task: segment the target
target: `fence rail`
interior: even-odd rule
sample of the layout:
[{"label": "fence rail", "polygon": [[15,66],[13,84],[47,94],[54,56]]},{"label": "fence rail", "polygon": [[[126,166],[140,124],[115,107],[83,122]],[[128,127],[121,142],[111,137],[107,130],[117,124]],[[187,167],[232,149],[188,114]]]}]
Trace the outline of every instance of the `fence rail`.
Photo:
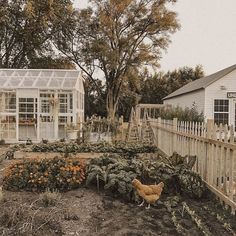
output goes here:
[{"label": "fence rail", "polygon": [[193,169],[196,172],[201,176],[208,186],[226,205],[231,207],[232,213],[235,214],[236,208],[236,145],[234,142],[234,131],[233,126],[221,125],[219,126],[215,125],[213,120],[208,120],[207,123],[177,121],[177,119],[169,120],[163,120],[159,118],[157,119],[149,119],[154,135],[154,141],[159,149],[168,155],[171,155],[175,151],[183,156],[186,155],[197,155],[197,160]]}]

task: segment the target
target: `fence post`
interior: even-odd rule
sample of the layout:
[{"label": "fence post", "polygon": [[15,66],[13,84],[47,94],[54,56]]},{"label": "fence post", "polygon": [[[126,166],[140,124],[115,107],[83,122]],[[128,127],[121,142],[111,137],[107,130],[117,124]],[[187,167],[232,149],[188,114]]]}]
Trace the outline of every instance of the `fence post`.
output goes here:
[{"label": "fence post", "polygon": [[[177,147],[176,149],[177,145],[177,134],[175,133],[174,132],[172,138],[173,136],[172,146],[172,153],[176,151],[177,151]],[[173,120],[173,128],[172,126],[173,131],[177,131],[177,124],[178,120],[179,119],[175,118]]]},{"label": "fence post", "polygon": [[161,148],[161,129],[158,128],[161,126],[162,120],[161,122],[161,117],[158,117],[157,122],[157,148],[158,146],[161,150],[162,146]]},{"label": "fence post", "polygon": [[207,136],[205,136],[209,139],[213,138],[212,137],[212,133],[214,124],[214,120],[212,119],[207,119]]},{"label": "fence post", "polygon": [[233,145],[234,141],[234,128],[232,124],[230,127],[230,143],[232,143]]},{"label": "fence post", "polygon": [[[206,179],[209,184],[213,184],[213,168],[214,163],[213,156],[213,144],[212,144],[208,142],[206,144],[206,163],[205,167],[206,175]],[[214,120],[212,119],[208,119],[207,122],[207,132],[206,136],[208,139],[212,139],[213,133]]]}]

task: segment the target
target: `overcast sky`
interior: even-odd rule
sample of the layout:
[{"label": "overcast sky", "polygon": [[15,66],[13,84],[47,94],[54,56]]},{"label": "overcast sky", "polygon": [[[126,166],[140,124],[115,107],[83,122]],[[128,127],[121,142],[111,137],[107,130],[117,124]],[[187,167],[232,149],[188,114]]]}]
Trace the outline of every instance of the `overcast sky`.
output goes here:
[{"label": "overcast sky", "polygon": [[[198,64],[202,64],[207,75],[227,67],[236,64],[236,0],[179,0],[174,6],[174,10],[180,15],[178,17],[181,24],[181,29],[171,37],[172,41],[168,49],[167,53],[163,52],[163,58],[161,61],[161,70],[165,71],[184,66],[194,66]],[[76,7],[86,7],[87,0],[74,0]]]}]

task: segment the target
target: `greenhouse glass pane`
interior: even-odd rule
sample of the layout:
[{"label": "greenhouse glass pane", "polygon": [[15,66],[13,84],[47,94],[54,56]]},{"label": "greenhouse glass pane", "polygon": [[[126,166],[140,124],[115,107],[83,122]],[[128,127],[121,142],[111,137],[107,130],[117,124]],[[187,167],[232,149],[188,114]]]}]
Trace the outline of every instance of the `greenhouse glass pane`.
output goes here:
[{"label": "greenhouse glass pane", "polygon": [[64,83],[63,87],[72,87],[72,88],[76,85],[77,79],[73,78],[66,78]]},{"label": "greenhouse glass pane", "polygon": [[0,71],[0,77],[5,76],[3,77],[7,76],[7,73],[5,71]]},{"label": "greenhouse glass pane", "polygon": [[25,76],[27,74],[27,70],[20,70],[19,72],[18,70],[18,75],[21,76]]},{"label": "greenhouse glass pane", "polygon": [[14,70],[6,70],[5,72],[7,76],[11,76],[14,72]]},{"label": "greenhouse glass pane", "polygon": [[49,87],[61,87],[63,82],[63,79],[65,78],[52,78],[51,83],[50,81]]},{"label": "greenhouse glass pane", "polygon": [[29,77],[25,77],[22,87],[25,87],[23,86],[27,87],[32,86],[36,78]]},{"label": "greenhouse glass pane", "polygon": [[38,70],[34,71],[28,71],[27,76],[35,76],[33,77],[37,76],[36,77],[40,74],[40,71],[36,71]]},{"label": "greenhouse glass pane", "polygon": [[14,77],[10,78],[8,85],[10,86],[14,86],[15,87],[19,86],[20,83],[22,79],[18,77]]},{"label": "greenhouse glass pane", "polygon": [[43,77],[39,78],[38,79],[36,83],[35,87],[46,87],[48,82],[50,78],[41,78]]},{"label": "greenhouse glass pane", "polygon": [[0,86],[2,86],[6,83],[7,79],[7,77],[0,77]]},{"label": "greenhouse glass pane", "polygon": [[45,77],[51,77],[51,76],[53,72],[51,71],[42,71],[40,75],[40,76]]},{"label": "greenhouse glass pane", "polygon": [[67,77],[73,77],[78,78],[79,74],[78,71],[67,71]]},{"label": "greenhouse glass pane", "polygon": [[57,77],[65,77],[66,73],[66,71],[54,71],[54,76]]}]

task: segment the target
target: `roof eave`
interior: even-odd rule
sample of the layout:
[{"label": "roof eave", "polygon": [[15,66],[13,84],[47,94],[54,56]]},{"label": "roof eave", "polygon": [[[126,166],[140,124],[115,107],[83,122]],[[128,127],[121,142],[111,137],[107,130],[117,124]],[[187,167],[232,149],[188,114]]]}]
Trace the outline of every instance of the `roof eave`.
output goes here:
[{"label": "roof eave", "polygon": [[186,92],[176,95],[170,96],[171,94],[167,96],[162,99],[163,101],[166,100],[176,97],[177,97],[187,94],[201,90],[205,89],[205,87],[201,87],[203,88],[198,88],[198,89]]}]

